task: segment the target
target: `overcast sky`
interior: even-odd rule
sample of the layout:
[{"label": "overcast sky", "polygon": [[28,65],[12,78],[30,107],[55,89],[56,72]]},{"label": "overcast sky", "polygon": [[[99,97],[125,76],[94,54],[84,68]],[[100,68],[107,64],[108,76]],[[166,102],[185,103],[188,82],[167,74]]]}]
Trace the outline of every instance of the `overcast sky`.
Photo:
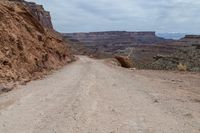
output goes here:
[{"label": "overcast sky", "polygon": [[101,31],[116,30],[139,31],[147,31],[168,32],[191,33],[196,34],[200,34],[200,0],[28,0],[44,5],[45,9],[51,11],[52,19],[55,29],[61,32],[80,32]]}]

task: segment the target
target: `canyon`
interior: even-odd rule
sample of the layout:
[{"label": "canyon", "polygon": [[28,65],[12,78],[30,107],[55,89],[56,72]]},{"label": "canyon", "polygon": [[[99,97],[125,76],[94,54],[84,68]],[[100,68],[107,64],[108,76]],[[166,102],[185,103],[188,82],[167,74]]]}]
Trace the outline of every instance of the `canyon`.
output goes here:
[{"label": "canyon", "polygon": [[114,48],[118,49],[132,46],[136,45],[145,44],[151,45],[168,41],[170,41],[163,38],[155,36],[155,32],[136,32],[118,31],[108,31],[106,32],[99,32],[81,33],[63,33],[63,36],[68,39],[72,41],[76,41],[77,40],[84,44],[84,46],[91,48],[93,47],[99,49],[105,49]]},{"label": "canyon", "polygon": [[[148,31],[146,32],[137,32],[117,31],[109,31],[105,32],[100,32],[80,33],[63,33],[64,38],[71,41],[73,43],[74,43],[73,47],[77,47],[78,48],[82,46],[83,47],[88,48],[86,49],[92,53],[92,54],[97,53],[109,55],[112,55],[117,53],[121,53],[128,54],[130,50],[130,48],[134,48],[134,53],[138,53],[137,54],[139,61],[142,58],[138,54],[143,53],[151,53],[155,55],[160,51],[161,52],[168,52],[166,53],[173,51],[173,47],[167,47],[167,45],[159,45],[157,44],[162,44],[170,42],[172,42],[172,40],[166,39],[156,36],[155,32]],[[142,56],[142,57],[146,57],[144,56],[146,55]]]},{"label": "canyon", "polygon": [[[27,2],[23,0],[1,0],[0,3],[0,132],[5,133],[96,133],[164,133],[199,133],[200,129],[200,90],[200,73],[195,71],[200,71],[200,45],[199,41],[200,37],[196,35],[188,35],[179,40],[174,40],[166,39],[156,36],[155,32],[132,32],[120,31],[62,34],[56,31],[52,25],[50,13],[44,10],[43,6],[32,2]],[[163,71],[166,70],[177,70],[178,65],[185,72],[175,71]],[[156,69],[154,70],[143,70],[145,69]]]},{"label": "canyon", "polygon": [[[150,31],[146,32],[137,32],[115,31],[109,31],[105,32],[101,32],[81,33],[63,33],[64,38],[70,40],[72,48],[75,54],[83,54],[90,55],[97,58],[108,58],[120,55],[127,56],[132,59],[134,63],[136,68],[141,69],[151,69],[172,70],[176,70],[178,65],[181,63],[185,64],[189,67],[188,70],[195,71],[200,71],[200,61],[198,60],[200,53],[198,48],[200,44],[200,39],[198,35],[187,35],[179,40],[165,39],[157,36],[154,32]],[[182,59],[183,56],[186,59]]]}]

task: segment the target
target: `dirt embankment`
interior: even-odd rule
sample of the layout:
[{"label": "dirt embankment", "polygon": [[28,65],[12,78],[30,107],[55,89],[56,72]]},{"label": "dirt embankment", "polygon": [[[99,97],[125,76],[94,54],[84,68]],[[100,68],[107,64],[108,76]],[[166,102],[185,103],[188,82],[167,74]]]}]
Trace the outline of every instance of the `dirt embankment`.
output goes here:
[{"label": "dirt embankment", "polygon": [[46,28],[32,15],[30,10],[23,4],[14,1],[2,0],[0,3],[0,84],[5,83],[9,83],[18,81],[22,82],[31,80],[42,76],[52,70],[60,67],[67,63],[68,63],[74,60],[74,56],[70,53],[70,49],[67,44],[63,41],[61,36],[52,29]]}]

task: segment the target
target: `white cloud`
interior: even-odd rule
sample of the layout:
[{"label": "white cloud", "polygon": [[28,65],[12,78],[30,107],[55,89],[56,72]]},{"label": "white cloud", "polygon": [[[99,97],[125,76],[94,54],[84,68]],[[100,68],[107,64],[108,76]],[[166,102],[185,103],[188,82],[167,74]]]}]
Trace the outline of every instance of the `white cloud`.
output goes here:
[{"label": "white cloud", "polygon": [[30,0],[44,5],[45,9],[50,10],[52,15],[54,26],[58,31],[65,32],[97,31],[116,30],[124,30],[133,31],[138,30],[145,31],[149,30],[161,32],[173,32],[196,33],[200,33],[200,19],[199,15],[200,9],[200,1],[196,0],[58,0]]}]

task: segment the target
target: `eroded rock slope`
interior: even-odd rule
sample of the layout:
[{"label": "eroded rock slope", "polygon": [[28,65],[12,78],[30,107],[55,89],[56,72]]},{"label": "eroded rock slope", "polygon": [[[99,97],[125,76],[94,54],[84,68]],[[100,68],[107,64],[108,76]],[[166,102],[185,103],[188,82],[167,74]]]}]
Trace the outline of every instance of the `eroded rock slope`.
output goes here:
[{"label": "eroded rock slope", "polygon": [[[74,59],[67,44],[65,43],[60,35],[52,29],[51,25],[43,22],[48,19],[41,19],[42,15],[42,8],[40,8],[40,19],[35,15],[33,15],[34,11],[36,13],[38,11],[33,8],[38,5],[32,3],[31,5],[36,5],[32,8],[22,1],[16,1],[1,0],[0,3],[0,83],[4,83],[20,81],[28,81],[39,77],[45,74],[51,70],[59,68],[65,64],[70,62]],[[45,15],[46,11],[43,12]]]}]

